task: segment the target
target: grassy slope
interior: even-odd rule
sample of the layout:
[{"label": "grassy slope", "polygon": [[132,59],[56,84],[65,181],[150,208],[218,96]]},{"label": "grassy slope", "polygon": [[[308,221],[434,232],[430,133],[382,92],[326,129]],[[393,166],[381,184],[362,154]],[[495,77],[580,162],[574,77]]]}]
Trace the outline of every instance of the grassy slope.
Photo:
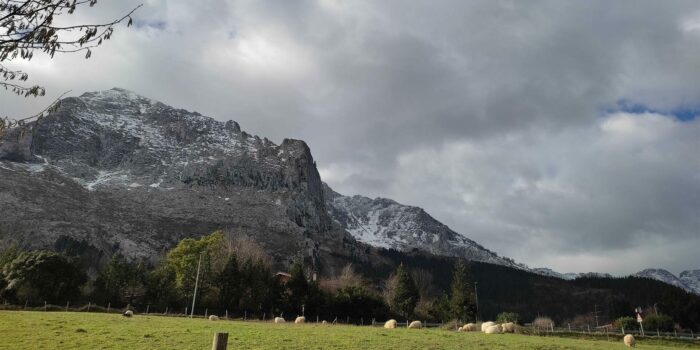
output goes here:
[{"label": "grassy slope", "polygon": [[[210,349],[214,331],[229,331],[229,349],[451,349],[625,349],[622,343],[602,341],[516,335],[512,334],[488,335],[477,333],[460,333],[434,329],[428,330],[386,329],[354,326],[325,326],[310,324],[303,325],[250,322],[209,321],[202,319],[190,319],[150,316],[136,316],[130,319],[113,314],[47,312],[16,312],[0,311],[0,349]],[[672,349],[677,348],[666,345],[639,344],[639,349]]]}]

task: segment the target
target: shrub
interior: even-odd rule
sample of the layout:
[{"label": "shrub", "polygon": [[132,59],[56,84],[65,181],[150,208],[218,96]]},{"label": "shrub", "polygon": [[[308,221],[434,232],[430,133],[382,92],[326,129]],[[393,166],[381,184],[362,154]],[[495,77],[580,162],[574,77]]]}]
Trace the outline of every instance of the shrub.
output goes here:
[{"label": "shrub", "polygon": [[669,316],[661,314],[657,315],[650,315],[645,318],[642,324],[645,329],[650,331],[657,329],[661,331],[673,331],[674,325],[673,319]]},{"label": "shrub", "polygon": [[538,329],[549,329],[554,326],[554,323],[552,319],[548,317],[538,317],[532,322],[532,326]]},{"label": "shrub", "polygon": [[503,312],[499,314],[498,314],[496,318],[496,322],[499,323],[503,323],[512,322],[517,324],[520,318],[519,314],[512,312]]},{"label": "shrub", "polygon": [[627,330],[634,329],[638,328],[639,326],[637,322],[634,318],[630,317],[621,317],[616,320],[615,320],[613,324],[615,328],[623,328]]}]

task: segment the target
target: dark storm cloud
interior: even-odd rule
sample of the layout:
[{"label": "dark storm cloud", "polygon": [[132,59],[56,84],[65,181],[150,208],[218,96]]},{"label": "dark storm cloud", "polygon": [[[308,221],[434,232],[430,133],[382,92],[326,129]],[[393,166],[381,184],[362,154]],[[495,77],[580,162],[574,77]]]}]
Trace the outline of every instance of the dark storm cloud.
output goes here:
[{"label": "dark storm cloud", "polygon": [[[700,174],[698,118],[674,119],[673,110],[698,110],[700,92],[700,4],[690,1],[580,1],[576,2],[464,1],[431,2],[411,1],[152,1],[139,10],[136,28],[117,30],[114,39],[83,63],[77,56],[15,64],[29,71],[55,95],[70,88],[76,93],[121,86],[178,107],[195,110],[222,120],[237,119],[245,130],[279,141],[286,136],[304,139],[310,144],[324,178],[340,193],[390,197],[423,208],[450,226],[502,254],[532,265],[547,265],[560,270],[602,270],[625,274],[651,265],[674,270],[699,267],[691,248],[700,246]],[[137,1],[101,1],[96,8],[73,20],[113,18]],[[0,94],[4,113],[19,116],[39,109],[46,101],[30,101]],[[621,101],[647,109],[615,112]]]}]

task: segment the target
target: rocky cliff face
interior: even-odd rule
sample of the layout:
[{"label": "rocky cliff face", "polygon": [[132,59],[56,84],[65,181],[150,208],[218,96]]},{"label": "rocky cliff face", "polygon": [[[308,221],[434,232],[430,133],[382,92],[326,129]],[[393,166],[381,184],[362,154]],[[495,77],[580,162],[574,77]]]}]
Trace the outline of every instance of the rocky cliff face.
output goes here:
[{"label": "rocky cliff face", "polygon": [[322,233],[331,230],[331,221],[325,210],[322,183],[309,149],[303,141],[285,139],[281,145],[247,134],[233,121],[223,123],[199,114],[176,109],[121,89],[114,89],[62,100],[59,110],[26,129],[14,129],[0,145],[0,209],[4,214],[0,219],[0,238],[9,236],[30,246],[41,247],[70,244],[80,246],[87,245],[101,251],[120,250],[131,256],[153,256],[184,236],[204,234],[222,228],[264,235],[271,245],[290,246],[303,251],[309,232]]},{"label": "rocky cliff face", "polygon": [[403,251],[409,251],[416,249],[439,255],[465,258],[470,260],[491,263],[522,269],[527,269],[525,265],[517,264],[511,259],[502,257],[449,228],[435,219],[419,207],[407,206],[385,198],[377,198],[373,199],[361,196],[344,196],[335,192],[326,185],[325,190],[325,196],[329,215],[343,228],[359,241],[376,247],[391,248]]}]

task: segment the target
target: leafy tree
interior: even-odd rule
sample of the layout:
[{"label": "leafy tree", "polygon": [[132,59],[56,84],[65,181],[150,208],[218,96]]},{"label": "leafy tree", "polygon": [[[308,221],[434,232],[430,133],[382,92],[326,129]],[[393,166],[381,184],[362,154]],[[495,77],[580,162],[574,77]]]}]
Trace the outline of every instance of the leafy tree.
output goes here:
[{"label": "leafy tree", "polygon": [[460,260],[458,260],[455,265],[451,287],[450,306],[452,317],[464,321],[475,319],[475,305],[474,296],[472,292],[472,285],[467,266]]},{"label": "leafy tree", "polygon": [[636,329],[639,327],[637,322],[634,318],[630,317],[621,317],[614,321],[614,326],[618,328],[623,328],[629,330]]},{"label": "leafy tree", "polygon": [[[90,58],[91,50],[111,38],[115,25],[128,20],[127,27],[132,24],[131,16],[138,7],[132,10],[124,16],[109,22],[96,24],[80,24],[68,26],[62,26],[55,24],[54,20],[73,14],[79,7],[94,6],[98,0],[0,0],[0,62],[9,61],[19,59],[28,61],[32,59],[37,51],[47,54],[52,58],[56,53],[85,52],[85,58]],[[0,64],[0,75],[3,79],[0,86],[17,94],[27,96],[35,96],[44,95],[45,89],[39,86],[23,86],[12,81],[27,81],[29,75],[23,71],[11,70]]]},{"label": "leafy tree", "polygon": [[[65,53],[84,52],[86,59],[90,57],[93,49],[110,39],[117,24],[127,21],[127,27],[132,24],[131,16],[141,5],[133,9],[123,17],[104,23],[63,26],[56,24],[55,20],[73,14],[78,8],[94,6],[98,0],[0,0],[0,88],[25,97],[45,96],[45,89],[38,85],[24,85],[29,77],[28,73],[8,67],[4,63],[19,59],[27,61],[31,60],[36,52],[43,53],[53,58],[56,53]],[[0,115],[0,139],[4,137],[7,130],[17,125],[24,125],[27,120],[43,117],[45,113],[54,110],[58,105],[57,100],[44,110],[33,116],[15,121]]]},{"label": "leafy tree", "polygon": [[412,316],[416,305],[420,297],[419,292],[413,280],[403,264],[400,264],[395,271],[396,280],[396,284],[390,304],[392,309],[404,317],[408,318]]},{"label": "leafy tree", "polygon": [[662,314],[657,315],[647,315],[643,320],[642,324],[645,329],[650,331],[653,330],[668,331],[672,331],[674,327],[673,319],[669,316]]},{"label": "leafy tree", "polygon": [[520,318],[519,314],[512,312],[503,312],[499,314],[498,314],[496,318],[496,323],[505,323],[509,322],[518,323]]},{"label": "leafy tree", "polygon": [[176,274],[173,268],[167,264],[161,264],[152,271],[148,273],[145,284],[146,288],[144,299],[155,306],[162,308],[175,304],[180,298],[180,296],[176,288]]},{"label": "leafy tree", "polygon": [[50,303],[61,303],[67,300],[74,300],[80,297],[80,287],[86,280],[86,276],[76,264],[63,255],[47,251],[21,252],[14,260],[4,266],[3,273],[7,282],[6,289],[14,296],[15,300],[46,301]]},{"label": "leafy tree", "polygon": [[169,267],[174,271],[175,275],[176,289],[186,298],[190,300],[193,296],[199,262],[201,256],[201,264],[198,289],[199,295],[204,296],[199,300],[204,300],[215,285],[215,281],[217,273],[216,266],[225,259],[225,251],[226,247],[222,232],[218,231],[198,240],[194,239],[184,239],[174,248],[167,253],[166,262]]},{"label": "leafy tree", "polygon": [[388,316],[388,306],[380,296],[363,288],[354,286],[347,286],[338,290],[333,297],[331,308],[333,314],[338,315],[347,316],[353,319],[357,319],[364,318],[368,320],[373,317],[380,319]]}]

